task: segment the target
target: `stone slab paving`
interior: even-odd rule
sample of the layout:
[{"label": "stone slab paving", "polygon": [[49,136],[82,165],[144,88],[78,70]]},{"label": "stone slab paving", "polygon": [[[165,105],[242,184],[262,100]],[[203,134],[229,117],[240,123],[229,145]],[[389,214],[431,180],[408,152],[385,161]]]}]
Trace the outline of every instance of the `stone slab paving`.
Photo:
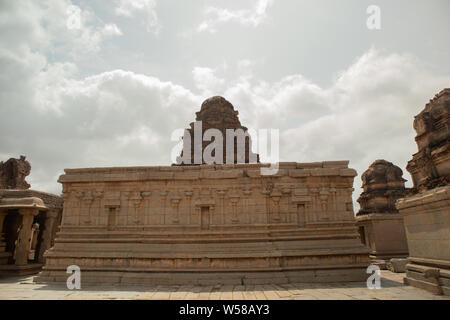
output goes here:
[{"label": "stone slab paving", "polygon": [[45,300],[98,300],[112,300],[129,299],[144,300],[150,299],[157,300],[163,299],[180,300],[184,299],[213,300],[226,300],[237,299],[252,300],[277,299],[300,300],[413,300],[450,300],[450,297],[438,296],[417,288],[404,285],[403,280],[405,274],[382,270],[381,289],[368,290],[364,282],[348,283],[326,283],[322,284],[312,283],[285,284],[275,285],[250,285],[244,286],[240,285],[206,286],[147,286],[143,287],[129,286],[112,286],[108,285],[92,286],[82,286],[82,290],[68,290],[64,285],[54,285],[36,284],[32,282],[33,276],[0,278],[0,300],[20,300],[24,299]]}]

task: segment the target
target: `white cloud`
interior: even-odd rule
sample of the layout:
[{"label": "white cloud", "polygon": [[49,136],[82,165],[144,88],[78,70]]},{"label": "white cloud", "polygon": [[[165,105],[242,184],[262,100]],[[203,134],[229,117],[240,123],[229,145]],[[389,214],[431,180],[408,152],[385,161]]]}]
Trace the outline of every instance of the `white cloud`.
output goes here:
[{"label": "white cloud", "polygon": [[159,23],[158,18],[156,11],[156,0],[120,0],[117,5],[115,9],[115,13],[120,16],[122,16],[130,18],[138,16],[142,18],[148,32],[152,32],[158,34],[161,27]]},{"label": "white cloud", "polygon": [[[340,73],[330,87],[324,88],[300,75],[287,76],[276,82],[255,81],[251,76],[228,79],[221,90],[213,92],[224,96],[239,110],[242,124],[253,129],[270,128],[280,129],[280,156],[282,161],[292,161],[305,162],[331,160],[350,160],[350,166],[362,174],[374,160],[381,158],[391,161],[403,169],[405,179],[411,180],[405,169],[407,162],[417,150],[414,140],[415,133],[412,127],[413,118],[424,108],[426,102],[450,82],[450,76],[437,76],[416,58],[407,54],[388,54],[372,48],[359,58],[348,68]],[[354,200],[359,196],[361,183],[360,176],[355,179],[355,187]],[[204,81],[204,92],[212,91],[215,81]],[[205,78],[214,79],[216,76],[210,68]]]},{"label": "white cloud", "polygon": [[202,32],[206,31],[212,33],[216,32],[219,24],[230,22],[234,22],[246,26],[258,27],[266,18],[267,16],[266,10],[273,4],[273,0],[257,0],[254,7],[252,9],[230,10],[222,8],[212,7],[207,7],[205,10],[206,19],[200,23],[197,29],[198,32]]},{"label": "white cloud", "polygon": [[[281,135],[281,161],[315,161],[349,159],[360,174],[377,158],[385,158],[403,168],[416,150],[412,126],[413,116],[422,110],[426,102],[450,82],[450,76],[438,75],[414,56],[406,54],[385,53],[374,49],[369,50],[339,74],[329,87],[323,87],[299,74],[285,76],[277,81],[258,81],[251,70],[258,62],[244,59],[236,63],[238,76],[230,77],[227,66],[193,68],[192,75],[197,91],[180,85],[175,81],[164,81],[157,77],[113,68],[108,72],[90,72],[83,70],[65,53],[82,52],[88,45],[93,53],[100,48],[107,36],[120,35],[120,29],[111,23],[105,24],[89,10],[82,11],[82,22],[80,31],[68,30],[66,26],[66,9],[70,2],[25,2],[20,6],[14,1],[0,3],[0,134],[0,159],[26,154],[34,167],[29,180],[34,188],[57,193],[60,188],[56,181],[64,168],[101,166],[170,164],[170,154],[175,142],[169,141],[173,130],[186,127],[193,121],[202,101],[212,95],[223,95],[238,109],[242,124],[251,128],[279,128]],[[355,180],[355,198],[359,195],[360,177]]]},{"label": "white cloud", "polygon": [[106,35],[122,35],[122,31],[118,28],[116,24],[106,24],[103,28],[103,34]]},{"label": "white cloud", "polygon": [[216,76],[216,70],[210,68],[204,67],[195,67],[192,72],[193,77],[195,85],[201,92],[205,96],[213,95],[215,91],[216,92],[220,91],[225,84],[225,80],[220,78]]},{"label": "white cloud", "polygon": [[92,11],[73,5],[70,0],[53,1],[44,0],[42,1],[6,1],[2,6],[0,24],[0,35],[2,45],[5,51],[14,52],[20,51],[23,55],[27,50],[43,56],[50,55],[76,59],[83,55],[97,53],[100,49],[103,41],[108,37],[121,35],[120,29],[114,24],[104,24]]}]

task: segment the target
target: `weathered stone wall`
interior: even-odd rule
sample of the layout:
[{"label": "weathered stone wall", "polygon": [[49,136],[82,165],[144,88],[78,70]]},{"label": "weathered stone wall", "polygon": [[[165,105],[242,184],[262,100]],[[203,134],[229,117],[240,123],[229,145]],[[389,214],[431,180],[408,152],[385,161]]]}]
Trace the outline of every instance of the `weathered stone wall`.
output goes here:
[{"label": "weathered stone wall", "polygon": [[407,275],[406,282],[414,286],[422,288],[438,294],[450,295],[450,186],[443,186],[426,191],[401,199],[397,203],[397,207],[403,215],[409,250],[410,254],[407,269]]},{"label": "weathered stone wall", "polygon": [[414,127],[417,132],[416,140],[419,150],[408,164],[407,169],[411,174],[414,184],[413,192],[406,197],[398,200],[396,206],[403,216],[410,255],[405,281],[411,285],[423,288],[438,294],[450,295],[450,158],[450,89],[444,89],[431,100],[420,114],[415,117]]},{"label": "weathered stone wall", "polygon": [[278,175],[262,177],[260,170],[264,165],[259,164],[116,168],[70,169],[59,180],[63,185],[64,209],[62,224],[53,248],[46,253],[47,262],[37,281],[65,281],[67,275],[65,271],[68,265],[75,264],[81,267],[84,281],[124,283],[219,283],[256,283],[301,281],[360,281],[366,278],[365,269],[368,263],[367,249],[360,242],[355,223],[351,196],[355,170],[347,168],[348,161],[304,164],[298,163],[281,163]]}]

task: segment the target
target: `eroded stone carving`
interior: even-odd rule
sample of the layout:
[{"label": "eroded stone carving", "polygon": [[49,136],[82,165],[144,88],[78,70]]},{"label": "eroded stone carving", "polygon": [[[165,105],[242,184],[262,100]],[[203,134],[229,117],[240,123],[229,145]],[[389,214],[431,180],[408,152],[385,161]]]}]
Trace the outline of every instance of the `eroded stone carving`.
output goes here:
[{"label": "eroded stone carving", "polygon": [[450,87],[443,90],[439,93],[426,105],[424,110],[415,117],[413,126],[417,133],[415,140],[418,146],[419,151],[413,155],[413,159],[408,162],[407,169],[412,175],[414,186],[413,192],[417,192],[431,189],[441,186],[448,185],[450,181]]},{"label": "eroded stone carving", "polygon": [[363,183],[362,187],[364,191],[360,196],[358,200],[361,207],[357,215],[360,215],[372,213],[393,213],[398,212],[395,206],[395,201],[405,195],[405,189],[404,184],[406,180],[402,177],[403,173],[401,169],[390,162],[383,160],[377,160],[370,165],[370,167],[362,174],[362,179]]},{"label": "eroded stone carving", "polygon": [[[216,129],[220,131],[223,137],[223,164],[231,162],[226,160],[227,150],[227,135],[226,130],[231,129],[236,130],[240,129],[244,132],[248,132],[247,128],[242,126],[238,117],[239,112],[234,109],[233,105],[224,98],[219,96],[215,96],[206,100],[202,103],[200,112],[196,112],[196,121],[202,121],[202,137],[195,138],[194,123],[191,123],[189,129],[187,129],[191,137],[190,144],[188,140],[184,141],[183,151],[179,160],[181,164],[185,165],[194,164],[195,159],[194,157],[195,145],[199,140],[202,146],[196,146],[201,152],[202,155],[206,147],[212,143],[212,141],[202,141],[206,130],[211,129]],[[251,139],[248,134],[245,139],[245,159],[239,163],[250,163],[253,158],[257,160],[252,163],[259,162],[259,155],[252,154],[251,147]],[[235,139],[234,144],[234,160],[230,163],[238,163],[238,139]],[[190,163],[185,163],[183,156],[187,149],[191,154]],[[202,165],[206,163],[202,156]],[[215,156],[214,150],[211,155]]]},{"label": "eroded stone carving", "polygon": [[406,267],[406,274],[405,283],[439,294],[450,295],[450,231],[450,94],[450,89],[446,88],[439,93],[426,105],[424,110],[415,117],[414,126],[417,133],[416,140],[419,152],[413,155],[413,159],[408,162],[407,170],[411,173],[414,184],[413,192],[405,197],[397,201],[397,208],[404,218],[404,223],[409,249],[408,263]]},{"label": "eroded stone carving", "polygon": [[11,158],[5,162],[0,162],[0,189],[29,189],[30,185],[24,179],[29,175],[31,170],[31,164],[27,161],[25,156],[20,156],[20,159]]}]

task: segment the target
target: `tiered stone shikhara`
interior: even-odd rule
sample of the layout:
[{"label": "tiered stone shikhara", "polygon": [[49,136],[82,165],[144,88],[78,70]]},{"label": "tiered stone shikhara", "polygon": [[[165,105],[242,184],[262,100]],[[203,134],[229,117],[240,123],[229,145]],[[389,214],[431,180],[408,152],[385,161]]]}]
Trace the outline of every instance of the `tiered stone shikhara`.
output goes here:
[{"label": "tiered stone shikhara", "polygon": [[[200,138],[195,136],[194,123],[190,123],[190,128],[187,130],[191,138],[190,142],[184,141],[183,151],[179,160],[181,165],[189,165],[194,164],[195,159],[194,152],[197,143],[198,150],[202,151],[201,155],[203,155],[203,151],[211,142],[203,140],[203,136],[208,129],[215,129],[219,130],[223,138],[223,156],[222,165],[227,163],[227,129],[238,130],[248,133],[248,129],[241,125],[238,115],[239,113],[229,101],[220,96],[216,96],[206,100],[202,103],[200,112],[196,112],[196,122],[201,122],[202,129]],[[243,148],[244,154],[238,155],[238,147],[242,142],[235,138],[233,142],[232,159],[231,163],[259,163],[259,155],[252,153],[251,139],[248,134],[243,142]],[[182,158],[185,151],[190,153],[190,163],[185,163]],[[198,164],[206,164],[205,159],[201,158]],[[238,159],[241,155],[242,159]]]},{"label": "tiered stone shikhara", "polygon": [[370,166],[362,175],[363,186],[363,191],[358,200],[360,204],[360,209],[356,216],[357,224],[360,230],[362,240],[370,249],[370,254],[372,261],[382,267],[386,267],[386,262],[392,258],[406,258],[408,255],[408,249],[403,222],[403,217],[399,213],[395,206],[396,200],[405,196],[406,191],[404,185],[406,180],[402,176],[403,172],[400,168],[385,160],[375,160]]},{"label": "tiered stone shikhara", "polygon": [[[277,175],[261,175],[261,168],[270,166],[265,164],[246,164],[149,167],[69,169],[58,179],[63,185],[64,211],[62,224],[53,248],[46,252],[46,265],[34,281],[40,282],[67,281],[66,268],[71,265],[79,265],[83,283],[174,284],[241,284],[303,282],[366,281],[366,269],[369,263],[368,249],[361,243],[354,219],[352,200],[353,181],[357,171],[348,168],[348,161],[310,163],[281,162]],[[220,111],[215,117],[220,118]]]},{"label": "tiered stone shikhara", "polygon": [[416,140],[419,150],[408,163],[407,169],[412,175],[414,186],[410,195],[397,201],[396,207],[403,215],[410,256],[405,281],[411,285],[423,288],[438,294],[450,295],[450,158],[450,89],[444,89],[431,100],[420,114],[415,117],[414,126],[417,133]]}]

